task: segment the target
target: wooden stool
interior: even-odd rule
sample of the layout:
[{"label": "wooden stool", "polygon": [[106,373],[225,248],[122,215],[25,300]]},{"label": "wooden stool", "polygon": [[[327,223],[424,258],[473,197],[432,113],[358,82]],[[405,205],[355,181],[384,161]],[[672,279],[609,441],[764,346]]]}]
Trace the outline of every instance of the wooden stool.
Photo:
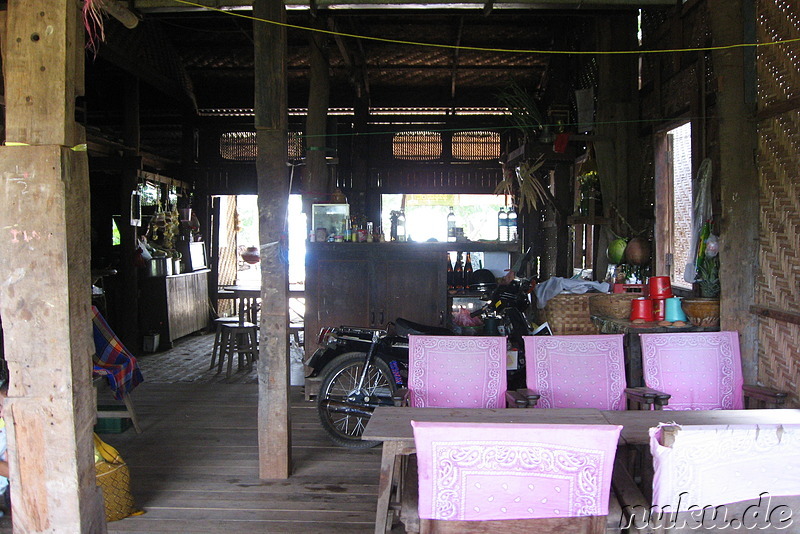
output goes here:
[{"label": "wooden stool", "polygon": [[220,345],[222,330],[222,325],[227,324],[237,324],[238,326],[239,321],[238,317],[219,317],[213,320],[216,325],[214,344],[213,344],[211,361],[209,369],[213,369],[217,360],[217,357]]},{"label": "wooden stool", "polygon": [[[121,398],[124,405],[112,410],[96,410],[96,416],[98,419],[103,418],[129,418],[131,421],[136,433],[143,433],[131,399],[130,394],[126,393]],[[108,379],[104,376],[93,376],[93,385],[97,388],[102,383],[108,386]]]},{"label": "wooden stool", "polygon": [[220,350],[218,364],[218,373],[221,372],[226,355],[227,355],[228,361],[226,377],[230,377],[232,370],[232,366],[234,357],[238,352],[239,360],[239,369],[246,366],[248,370],[252,370],[253,362],[258,359],[258,349],[257,332],[258,328],[255,324],[247,322],[242,323],[237,322],[233,323],[222,323],[220,326],[221,330],[220,341]]}]

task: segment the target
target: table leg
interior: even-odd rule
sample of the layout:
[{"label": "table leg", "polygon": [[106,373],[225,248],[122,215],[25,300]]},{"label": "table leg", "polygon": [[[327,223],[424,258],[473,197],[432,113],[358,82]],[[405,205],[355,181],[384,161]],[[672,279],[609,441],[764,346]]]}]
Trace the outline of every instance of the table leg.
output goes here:
[{"label": "table leg", "polygon": [[380,477],[379,481],[378,496],[375,525],[375,534],[384,534],[390,531],[393,514],[390,514],[390,503],[392,491],[394,483],[396,458],[399,452],[400,446],[398,442],[390,441],[384,441],[383,444]]}]

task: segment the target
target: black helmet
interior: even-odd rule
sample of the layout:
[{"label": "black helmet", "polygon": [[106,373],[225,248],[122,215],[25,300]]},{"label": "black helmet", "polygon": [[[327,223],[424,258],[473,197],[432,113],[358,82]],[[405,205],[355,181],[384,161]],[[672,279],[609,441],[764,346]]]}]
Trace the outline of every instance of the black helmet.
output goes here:
[{"label": "black helmet", "polygon": [[495,277],[491,271],[487,269],[478,269],[472,273],[471,282],[471,286],[477,286],[480,288],[496,285],[497,281]]}]

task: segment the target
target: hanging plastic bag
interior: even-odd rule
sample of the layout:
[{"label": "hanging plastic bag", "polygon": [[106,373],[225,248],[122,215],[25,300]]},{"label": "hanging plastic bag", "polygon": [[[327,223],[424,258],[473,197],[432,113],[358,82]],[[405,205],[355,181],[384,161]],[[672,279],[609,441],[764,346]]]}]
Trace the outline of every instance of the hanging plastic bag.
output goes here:
[{"label": "hanging plastic bag", "polygon": [[711,159],[707,158],[701,162],[698,172],[696,185],[697,189],[692,214],[692,237],[687,257],[687,262],[684,274],[684,281],[691,284],[695,282],[697,277],[697,264],[699,248],[704,245],[704,242],[708,235],[703,236],[704,226],[712,217],[711,192],[710,192],[712,169]]}]

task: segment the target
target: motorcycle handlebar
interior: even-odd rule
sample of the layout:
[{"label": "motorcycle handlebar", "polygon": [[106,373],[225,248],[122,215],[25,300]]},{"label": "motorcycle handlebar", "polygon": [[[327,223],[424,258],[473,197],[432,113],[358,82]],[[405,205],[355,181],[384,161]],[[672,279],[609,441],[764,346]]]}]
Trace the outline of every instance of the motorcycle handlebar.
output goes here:
[{"label": "motorcycle handlebar", "polygon": [[475,317],[482,314],[490,307],[491,303],[492,302],[490,302],[479,308],[469,313],[470,317]]},{"label": "motorcycle handlebar", "polygon": [[532,247],[529,247],[525,253],[518,259],[510,270],[517,274],[520,273],[530,260],[532,256]]}]

